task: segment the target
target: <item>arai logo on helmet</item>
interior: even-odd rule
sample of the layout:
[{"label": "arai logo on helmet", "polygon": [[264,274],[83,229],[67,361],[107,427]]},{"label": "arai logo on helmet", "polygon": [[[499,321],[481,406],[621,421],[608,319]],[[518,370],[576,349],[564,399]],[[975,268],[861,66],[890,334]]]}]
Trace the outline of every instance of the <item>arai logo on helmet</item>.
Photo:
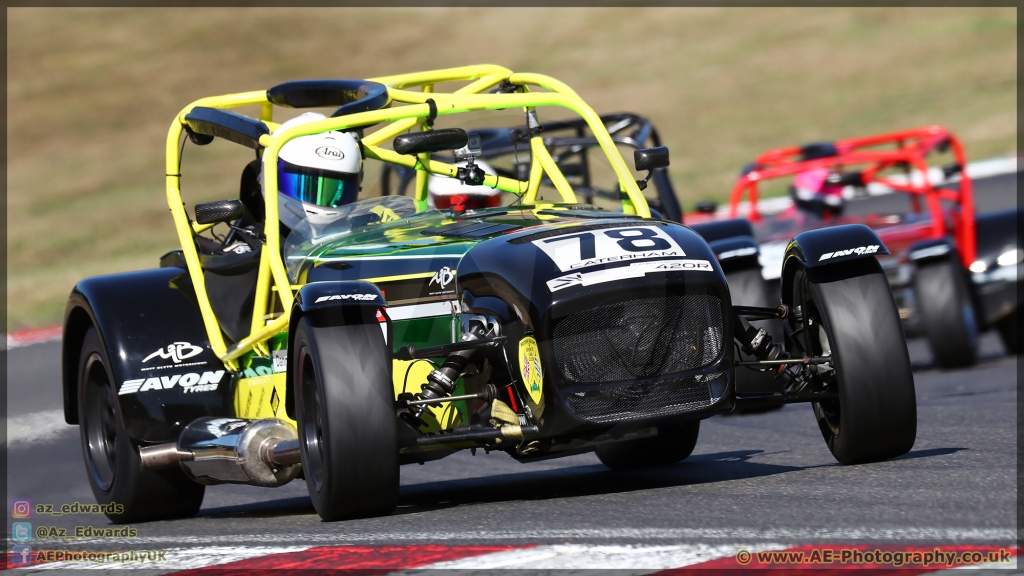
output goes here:
[{"label": "arai logo on helmet", "polygon": [[314,151],[320,157],[329,160],[335,161],[344,159],[344,154],[340,149],[329,146],[321,146]]}]

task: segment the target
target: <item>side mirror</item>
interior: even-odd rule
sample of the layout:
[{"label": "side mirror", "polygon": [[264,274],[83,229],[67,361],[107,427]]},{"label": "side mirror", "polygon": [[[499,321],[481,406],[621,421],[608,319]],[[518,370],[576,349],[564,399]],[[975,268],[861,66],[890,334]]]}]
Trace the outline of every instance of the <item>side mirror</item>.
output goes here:
[{"label": "side mirror", "polygon": [[244,212],[241,200],[225,200],[198,204],[195,207],[195,215],[197,223],[202,224],[208,224],[234,221],[242,217]]},{"label": "side mirror", "polygon": [[635,166],[637,171],[646,171],[668,167],[670,164],[668,147],[663,146],[653,148],[639,149],[634,150],[634,158]]},{"label": "side mirror", "polygon": [[458,128],[453,128],[398,135],[393,142],[393,149],[400,154],[410,154],[429,153],[464,148],[468,143],[469,137],[465,130]]}]

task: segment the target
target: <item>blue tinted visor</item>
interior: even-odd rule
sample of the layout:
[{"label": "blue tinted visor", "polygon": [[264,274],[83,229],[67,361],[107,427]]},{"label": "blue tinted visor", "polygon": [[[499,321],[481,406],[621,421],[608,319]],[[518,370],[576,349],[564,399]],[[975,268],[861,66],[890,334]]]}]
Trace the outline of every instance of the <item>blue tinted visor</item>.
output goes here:
[{"label": "blue tinted visor", "polygon": [[300,201],[325,207],[337,207],[356,201],[359,189],[358,174],[350,174],[319,169],[308,168],[294,165],[278,158],[278,187],[280,193]]}]

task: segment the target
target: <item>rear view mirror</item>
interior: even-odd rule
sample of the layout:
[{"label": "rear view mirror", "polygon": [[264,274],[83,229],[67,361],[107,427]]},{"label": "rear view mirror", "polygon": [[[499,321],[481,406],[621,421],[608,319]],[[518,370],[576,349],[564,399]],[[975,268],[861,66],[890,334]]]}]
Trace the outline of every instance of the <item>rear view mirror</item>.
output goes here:
[{"label": "rear view mirror", "polygon": [[211,224],[225,222],[230,222],[238,219],[243,216],[243,205],[240,200],[225,200],[198,204],[195,207],[195,212],[196,222],[200,224]]},{"label": "rear view mirror", "polygon": [[641,149],[635,149],[634,154],[635,167],[637,171],[645,171],[668,167],[670,165],[669,156],[669,150],[665,145],[660,147]]},{"label": "rear view mirror", "polygon": [[469,137],[466,131],[459,128],[453,128],[398,135],[393,142],[394,151],[402,154],[418,154],[460,149],[467,145]]}]

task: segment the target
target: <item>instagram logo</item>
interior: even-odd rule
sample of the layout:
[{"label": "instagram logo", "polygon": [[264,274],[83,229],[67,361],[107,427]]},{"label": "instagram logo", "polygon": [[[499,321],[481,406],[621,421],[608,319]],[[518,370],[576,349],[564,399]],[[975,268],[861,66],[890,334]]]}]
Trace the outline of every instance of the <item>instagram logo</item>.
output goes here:
[{"label": "instagram logo", "polygon": [[31,518],[32,506],[30,500],[15,500],[12,504],[12,517],[17,518]]}]

